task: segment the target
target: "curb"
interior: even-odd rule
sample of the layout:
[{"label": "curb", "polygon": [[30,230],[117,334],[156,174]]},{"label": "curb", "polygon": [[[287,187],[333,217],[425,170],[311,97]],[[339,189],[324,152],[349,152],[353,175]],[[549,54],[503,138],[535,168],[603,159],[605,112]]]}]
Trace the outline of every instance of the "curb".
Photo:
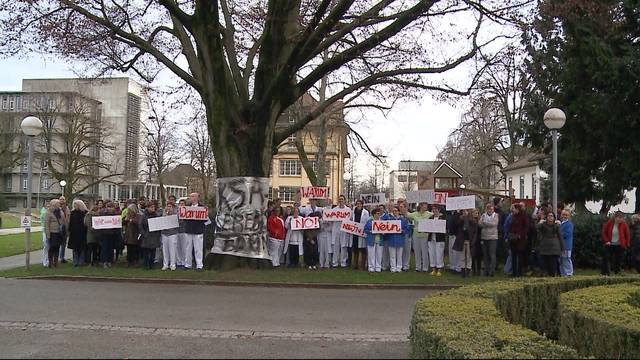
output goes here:
[{"label": "curb", "polygon": [[171,284],[176,285],[201,285],[218,286],[241,287],[293,288],[343,289],[375,289],[398,290],[448,290],[461,287],[463,285],[443,284],[426,284],[422,285],[418,284],[414,285],[406,284],[399,285],[387,284],[342,284],[320,283],[295,283],[261,282],[229,281],[186,279],[133,278],[90,276],[62,275],[44,275],[42,276],[8,277],[12,279],[74,281],[106,282],[125,283]]}]

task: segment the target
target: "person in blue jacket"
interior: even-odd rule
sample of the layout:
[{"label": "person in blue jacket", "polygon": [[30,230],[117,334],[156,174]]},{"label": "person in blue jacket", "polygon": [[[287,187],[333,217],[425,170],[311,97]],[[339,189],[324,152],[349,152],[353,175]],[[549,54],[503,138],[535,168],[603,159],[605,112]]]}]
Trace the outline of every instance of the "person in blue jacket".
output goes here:
[{"label": "person in blue jacket", "polygon": [[560,230],[562,237],[564,245],[564,250],[559,260],[560,264],[559,263],[560,272],[561,276],[573,276],[573,266],[571,257],[572,253],[573,239],[573,233],[574,227],[570,219],[571,215],[568,210],[563,210],[561,214],[561,221]]},{"label": "person in blue jacket", "polygon": [[384,240],[382,234],[372,234],[372,224],[374,220],[379,220],[382,212],[379,207],[374,207],[371,211],[371,216],[365,224],[364,228],[366,245],[367,245],[367,264],[369,272],[381,272],[382,265],[383,245]]},{"label": "person in blue jacket", "polygon": [[393,233],[385,234],[384,240],[388,244],[390,267],[391,272],[401,272],[402,270],[403,250],[406,236],[409,232],[408,222],[405,217],[401,216],[399,210],[398,206],[393,206],[391,212],[380,219],[385,220],[399,220],[401,225],[400,233]]}]

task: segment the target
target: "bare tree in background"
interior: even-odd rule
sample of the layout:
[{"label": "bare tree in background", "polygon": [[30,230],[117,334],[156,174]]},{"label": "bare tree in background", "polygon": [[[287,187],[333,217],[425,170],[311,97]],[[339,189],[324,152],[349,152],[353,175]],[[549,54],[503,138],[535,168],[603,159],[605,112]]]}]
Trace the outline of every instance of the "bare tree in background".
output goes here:
[{"label": "bare tree in background", "polygon": [[180,158],[180,154],[179,150],[181,145],[179,139],[175,132],[176,127],[176,123],[170,120],[166,115],[160,112],[152,106],[152,116],[149,117],[148,121],[143,123],[143,127],[147,134],[146,145],[142,149],[143,155],[150,166],[152,174],[156,177],[160,190],[161,204],[163,208],[166,203],[166,191],[164,187],[164,176],[166,172],[178,164]]},{"label": "bare tree in background", "polygon": [[[458,94],[467,94],[469,85],[446,81],[446,74],[477,58],[478,52],[495,39],[495,26],[484,33],[484,22],[503,23],[511,19],[522,4],[528,4],[529,0],[442,0],[382,1],[360,0],[287,0],[278,1],[220,0],[143,0],[134,2],[53,0],[49,1],[0,0],[0,55],[11,55],[35,50],[85,62],[91,68],[103,70],[132,71],[151,82],[162,69],[167,69],[198,92],[204,104],[219,176],[267,176],[275,148],[293,134],[302,129],[336,101],[351,97],[358,99],[385,98],[387,94],[402,92],[412,89]],[[285,128],[275,130],[278,117],[328,74],[334,74],[339,84],[323,102],[317,104],[305,117]],[[433,47],[444,42],[456,43],[455,50],[444,48],[434,52]],[[327,49],[330,57],[323,59],[322,55]]]},{"label": "bare tree in background", "polygon": [[206,119],[197,115],[192,131],[186,137],[184,141],[186,149],[190,157],[190,163],[198,173],[199,179],[202,183],[203,194],[205,198],[209,198],[212,193],[210,186],[215,179],[216,175],[215,159],[212,151],[206,124]]}]

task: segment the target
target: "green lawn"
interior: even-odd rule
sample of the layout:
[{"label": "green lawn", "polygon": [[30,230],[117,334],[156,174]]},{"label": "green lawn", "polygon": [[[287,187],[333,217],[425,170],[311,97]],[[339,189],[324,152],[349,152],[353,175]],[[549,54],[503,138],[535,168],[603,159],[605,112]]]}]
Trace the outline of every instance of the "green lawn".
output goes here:
[{"label": "green lawn", "polygon": [[[24,233],[19,233],[21,234],[0,235],[0,258],[24,253],[25,247],[25,237]],[[36,232],[31,234],[31,251],[42,249],[43,245],[41,232]]]},{"label": "green lawn", "polygon": [[20,226],[20,218],[17,214],[5,212],[0,212],[0,218],[2,218],[2,224],[1,228],[5,229],[10,228],[19,228]]},{"label": "green lawn", "polygon": [[[504,275],[500,274],[493,278],[481,277],[473,277],[465,279],[458,275],[446,272],[442,276],[438,277],[425,273],[408,272],[396,273],[385,272],[372,274],[367,272],[348,269],[317,270],[295,269],[267,269],[255,270],[244,268],[227,271],[204,271],[200,272],[179,270],[174,271],[148,270],[137,268],[127,268],[121,263],[110,269],[85,267],[74,268],[68,264],[62,264],[56,269],[44,268],[40,265],[34,265],[30,271],[20,268],[0,272],[0,277],[16,277],[46,275],[76,275],[110,277],[178,279],[256,282],[281,283],[315,283],[338,284],[457,284],[468,284],[507,279]],[[596,274],[597,270],[586,270],[576,272],[581,275]]]}]

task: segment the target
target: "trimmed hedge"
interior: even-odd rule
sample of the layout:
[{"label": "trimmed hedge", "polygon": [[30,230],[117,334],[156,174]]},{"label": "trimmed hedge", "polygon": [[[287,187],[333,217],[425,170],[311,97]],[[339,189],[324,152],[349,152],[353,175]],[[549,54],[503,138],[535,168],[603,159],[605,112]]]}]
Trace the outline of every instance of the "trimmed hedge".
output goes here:
[{"label": "trimmed hedge", "polygon": [[560,325],[560,293],[584,287],[640,281],[638,277],[575,277],[573,278],[554,278],[505,281],[465,287],[424,298],[416,304],[411,325],[411,358],[576,358],[580,354],[572,348],[558,343],[545,335],[558,335]]},{"label": "trimmed hedge", "polygon": [[560,332],[560,341],[573,347],[582,355],[590,355],[599,358],[637,358],[640,354],[640,308],[633,303],[640,291],[640,284],[620,284],[622,285],[592,287],[568,292],[560,296],[561,311]]}]

